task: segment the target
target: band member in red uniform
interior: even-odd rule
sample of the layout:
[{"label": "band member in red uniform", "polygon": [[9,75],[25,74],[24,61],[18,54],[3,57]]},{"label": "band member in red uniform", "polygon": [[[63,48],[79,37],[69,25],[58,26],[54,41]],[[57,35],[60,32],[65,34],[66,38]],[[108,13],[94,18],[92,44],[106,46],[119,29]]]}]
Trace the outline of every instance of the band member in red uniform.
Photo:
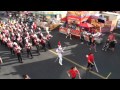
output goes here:
[{"label": "band member in red uniform", "polygon": [[31,52],[32,46],[32,44],[28,42],[26,42],[25,47],[27,51],[27,56],[28,58],[30,54],[31,58],[33,58],[33,56]]},{"label": "band member in red uniform", "polygon": [[35,45],[34,41],[35,37],[35,34],[33,33],[31,33],[30,36],[32,43],[33,47]]},{"label": "band member in red uniform", "polygon": [[53,36],[49,34],[47,34],[46,36],[46,40],[49,48],[50,50],[51,48],[50,40]]},{"label": "band member in red uniform", "polygon": [[34,41],[37,51],[37,52],[40,56],[40,45],[39,47],[40,43],[40,40],[37,36],[36,38],[35,36]]},{"label": "band member in red uniform", "polygon": [[20,46],[17,45],[16,44],[14,49],[16,54],[18,58],[18,61],[21,63],[23,63],[21,55],[21,50]]},{"label": "band member in red uniform", "polygon": [[56,60],[59,59],[59,64],[62,65],[64,64],[62,64],[63,58],[64,49],[62,47],[58,47],[56,50],[58,57]]},{"label": "band member in red uniform", "polygon": [[22,37],[20,36],[18,36],[17,40],[18,44],[21,48],[22,54],[23,52],[23,44]]},{"label": "band member in red uniform", "polygon": [[41,31],[39,31],[38,34],[39,39],[43,38],[44,37]]},{"label": "band member in red uniform", "polygon": [[32,27],[35,32],[37,27],[37,26],[35,22],[33,22]]},{"label": "band member in red uniform", "polygon": [[87,55],[86,55],[88,63],[87,67],[89,69],[87,70],[92,70],[92,69],[94,65],[94,54],[90,53]]},{"label": "band member in red uniform", "polygon": [[2,41],[6,48],[7,44],[7,37],[5,35],[2,39]]},{"label": "band member in red uniform", "polygon": [[71,67],[71,69],[67,71],[68,76],[72,78],[70,79],[75,79],[78,73],[79,79],[81,79],[79,70],[75,67]]},{"label": "band member in red uniform", "polygon": [[12,33],[11,39],[14,43],[16,41],[16,37],[14,33]]},{"label": "band member in red uniform", "polygon": [[40,41],[40,42],[42,46],[42,50],[43,48],[46,53],[47,48],[46,50],[46,42],[42,37]]},{"label": "band member in red uniform", "polygon": [[58,48],[61,47],[61,42],[59,40],[58,44]]}]

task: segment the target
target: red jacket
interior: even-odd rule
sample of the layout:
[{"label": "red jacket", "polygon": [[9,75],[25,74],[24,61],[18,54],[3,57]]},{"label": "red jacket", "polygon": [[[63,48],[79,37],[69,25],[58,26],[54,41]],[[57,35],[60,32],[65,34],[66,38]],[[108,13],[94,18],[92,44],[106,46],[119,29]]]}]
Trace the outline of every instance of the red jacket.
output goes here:
[{"label": "red jacket", "polygon": [[80,71],[72,69],[68,71],[68,72],[72,78],[76,78],[76,77],[79,72]]},{"label": "red jacket", "polygon": [[38,38],[35,38],[34,41],[35,45],[39,45],[39,41],[40,42]]},{"label": "red jacket", "polygon": [[91,63],[92,62],[93,64],[94,60],[94,56],[95,55],[91,54],[89,56],[88,54],[87,60],[88,58],[88,63]]},{"label": "red jacket", "polygon": [[53,36],[49,34],[47,35],[46,36],[47,40],[50,40],[52,37]]},{"label": "red jacket", "polygon": [[18,46],[14,48],[14,50],[16,54],[21,53],[21,48]]},{"label": "red jacket", "polygon": [[7,44],[9,48],[13,48],[13,42],[11,41],[7,43]]},{"label": "red jacket", "polygon": [[25,48],[30,50],[32,47],[33,46],[29,43],[28,42],[25,46]]},{"label": "red jacket", "polygon": [[40,42],[42,45],[46,43],[44,39],[41,39],[41,42]]}]

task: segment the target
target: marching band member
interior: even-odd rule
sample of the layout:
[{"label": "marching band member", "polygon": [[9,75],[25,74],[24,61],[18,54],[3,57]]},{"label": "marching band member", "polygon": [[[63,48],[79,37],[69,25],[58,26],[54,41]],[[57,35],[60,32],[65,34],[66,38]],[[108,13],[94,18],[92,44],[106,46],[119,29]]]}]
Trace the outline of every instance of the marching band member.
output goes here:
[{"label": "marching band member", "polygon": [[37,36],[36,38],[35,36],[34,41],[37,51],[37,52],[40,56],[40,48],[39,43],[40,45],[40,40]]},{"label": "marching band member", "polygon": [[44,38],[41,38],[40,43],[42,46],[42,50],[43,48],[46,53],[46,42]]},{"label": "marching band member", "polygon": [[40,31],[39,30],[38,35],[39,39],[43,38],[44,37],[42,32]]},{"label": "marching band member", "polygon": [[21,53],[21,47],[17,45],[15,45],[15,49],[14,49],[17,56],[18,57],[18,61],[21,63],[23,63]]},{"label": "marching band member", "polygon": [[17,42],[18,42],[18,46],[19,44],[22,49],[23,51],[23,41],[22,36],[18,35]]},{"label": "marching band member", "polygon": [[62,53],[64,52],[62,48],[63,47],[58,47],[56,50],[59,60],[59,64],[62,65],[63,65],[62,62],[63,59],[61,58],[63,57]]},{"label": "marching band member", "polygon": [[58,48],[61,47],[62,47],[61,44],[60,40],[58,43]]},{"label": "marching band member", "polygon": [[27,56],[28,58],[30,54],[31,58],[33,58],[33,56],[31,52],[32,46],[32,44],[28,42],[26,42],[25,47],[27,51]]},{"label": "marching band member", "polygon": [[7,46],[7,37],[5,36],[3,36],[2,41],[5,46]]},{"label": "marching band member", "polygon": [[51,34],[47,34],[46,37],[47,43],[49,48],[51,49],[50,39],[53,37]]}]

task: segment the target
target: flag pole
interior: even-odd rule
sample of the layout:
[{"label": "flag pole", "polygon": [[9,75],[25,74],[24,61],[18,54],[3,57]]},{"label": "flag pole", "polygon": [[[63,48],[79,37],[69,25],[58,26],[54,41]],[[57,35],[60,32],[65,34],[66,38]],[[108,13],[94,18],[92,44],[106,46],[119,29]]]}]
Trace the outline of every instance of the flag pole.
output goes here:
[{"label": "flag pole", "polygon": [[99,72],[95,62],[94,60],[94,64],[97,72]]}]

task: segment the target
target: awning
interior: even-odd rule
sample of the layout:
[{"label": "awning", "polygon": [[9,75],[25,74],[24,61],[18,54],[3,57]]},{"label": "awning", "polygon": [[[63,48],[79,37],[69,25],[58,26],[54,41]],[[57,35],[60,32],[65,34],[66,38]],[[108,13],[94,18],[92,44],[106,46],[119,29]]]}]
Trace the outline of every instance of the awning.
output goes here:
[{"label": "awning", "polygon": [[79,26],[87,28],[94,27],[92,24],[85,22],[87,23],[83,23],[79,24]]}]

